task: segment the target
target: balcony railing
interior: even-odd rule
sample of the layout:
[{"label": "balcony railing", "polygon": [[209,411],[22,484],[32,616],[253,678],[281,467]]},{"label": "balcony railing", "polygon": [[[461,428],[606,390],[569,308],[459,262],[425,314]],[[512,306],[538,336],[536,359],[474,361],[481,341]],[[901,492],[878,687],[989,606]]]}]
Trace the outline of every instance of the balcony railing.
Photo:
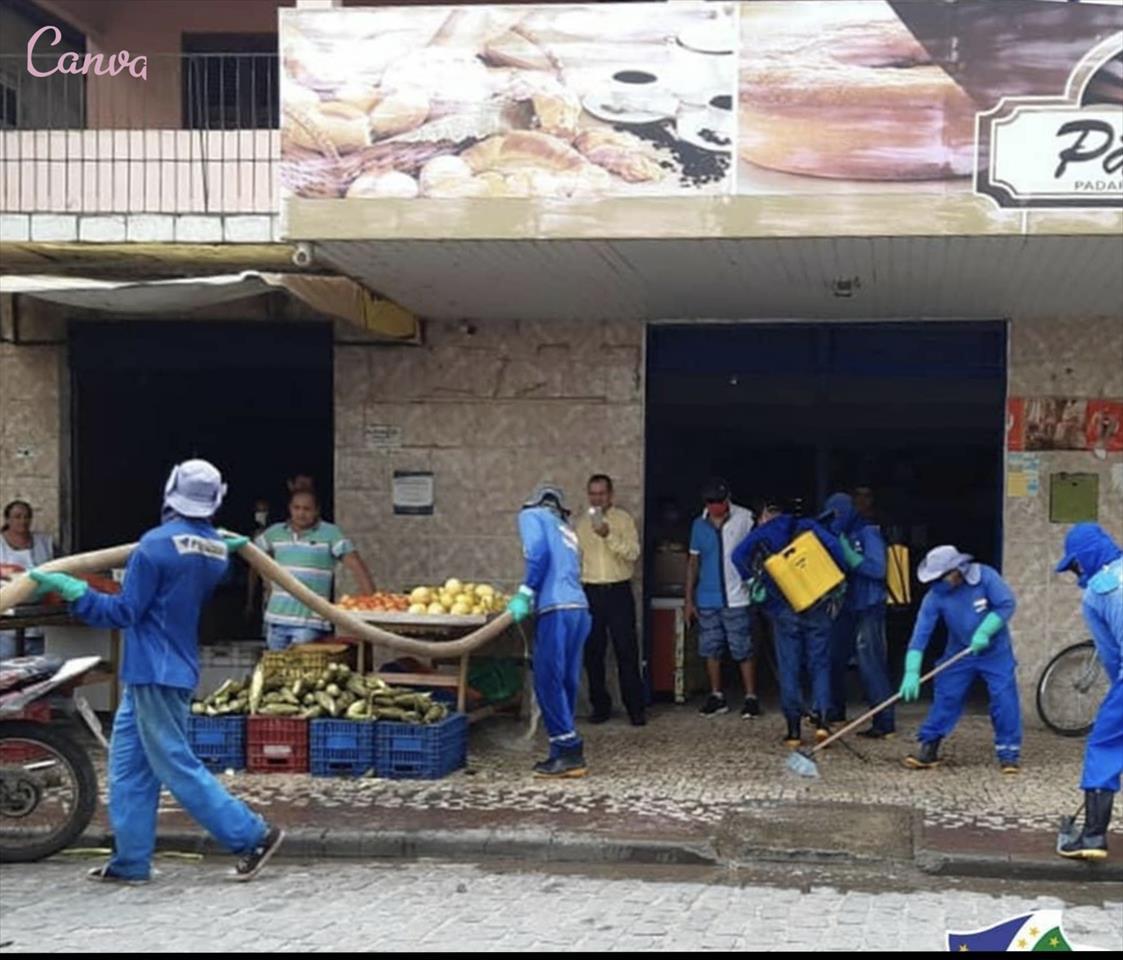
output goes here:
[{"label": "balcony railing", "polygon": [[[279,104],[276,54],[207,53],[148,56],[143,80],[124,69],[115,76],[96,74],[94,64],[87,75],[54,73],[38,77],[29,72],[25,56],[0,55],[0,212],[42,213],[272,213],[277,210],[276,173],[279,156]],[[57,56],[36,56],[33,66],[42,74],[58,66]]]}]

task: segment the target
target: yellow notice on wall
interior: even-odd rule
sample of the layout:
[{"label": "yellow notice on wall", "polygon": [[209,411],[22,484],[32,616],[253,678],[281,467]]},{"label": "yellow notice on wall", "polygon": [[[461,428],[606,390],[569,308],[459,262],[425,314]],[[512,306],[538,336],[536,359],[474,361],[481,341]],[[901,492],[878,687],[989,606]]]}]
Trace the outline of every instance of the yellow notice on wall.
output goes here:
[{"label": "yellow notice on wall", "polygon": [[1013,498],[1024,498],[1029,496],[1029,483],[1028,476],[1024,473],[1009,473],[1007,479],[1007,496]]}]

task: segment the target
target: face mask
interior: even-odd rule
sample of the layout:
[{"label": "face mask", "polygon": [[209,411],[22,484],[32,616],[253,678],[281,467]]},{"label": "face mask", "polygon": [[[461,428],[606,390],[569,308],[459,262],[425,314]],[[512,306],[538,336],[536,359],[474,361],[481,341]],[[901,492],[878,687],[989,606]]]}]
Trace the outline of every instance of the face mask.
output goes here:
[{"label": "face mask", "polygon": [[254,513],[254,518],[256,523],[263,526],[268,522],[268,513],[264,511],[258,511]]},{"label": "face mask", "polygon": [[934,586],[936,591],[941,594],[949,594],[958,588],[958,584],[953,584],[945,578],[941,578]]}]

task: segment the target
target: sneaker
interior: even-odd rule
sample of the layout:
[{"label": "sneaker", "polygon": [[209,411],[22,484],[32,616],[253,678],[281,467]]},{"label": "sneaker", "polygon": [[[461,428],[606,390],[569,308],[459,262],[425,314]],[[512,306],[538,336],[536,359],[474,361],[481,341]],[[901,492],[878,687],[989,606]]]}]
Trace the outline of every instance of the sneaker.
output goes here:
[{"label": "sneaker", "polygon": [[1004,775],[1017,775],[1020,771],[1018,760],[1004,760],[999,762],[1001,771]]},{"label": "sneaker", "polygon": [[761,707],[760,709],[758,698],[754,696],[746,696],[741,713],[741,718],[754,718],[761,715]]},{"label": "sneaker", "polygon": [[789,747],[795,748],[801,746],[800,719],[789,719],[787,723],[787,731],[783,739],[784,744]]},{"label": "sneaker", "polygon": [[110,883],[135,886],[145,885],[150,882],[150,878],[131,878],[125,877],[111,871],[108,863],[98,867],[91,868],[86,875],[87,879],[94,882]]},{"label": "sneaker", "polygon": [[284,832],[280,827],[269,827],[267,835],[261,843],[251,851],[242,856],[236,865],[234,879],[241,882],[247,881],[254,878],[261,870],[279,847],[284,837]]},{"label": "sneaker", "polygon": [[645,726],[647,722],[645,714],[641,714],[630,717],[630,722],[632,726],[640,727]]},{"label": "sneaker", "polygon": [[588,721],[590,724],[597,725],[603,724],[609,721],[610,717],[610,713],[594,713],[589,716]]},{"label": "sneaker", "polygon": [[881,730],[875,727],[871,727],[867,729],[857,732],[857,736],[867,739],[876,740],[888,740],[895,738],[895,731],[889,731]]},{"label": "sneaker", "polygon": [[723,694],[711,693],[700,711],[701,715],[706,716],[713,716],[728,713],[729,707]]}]

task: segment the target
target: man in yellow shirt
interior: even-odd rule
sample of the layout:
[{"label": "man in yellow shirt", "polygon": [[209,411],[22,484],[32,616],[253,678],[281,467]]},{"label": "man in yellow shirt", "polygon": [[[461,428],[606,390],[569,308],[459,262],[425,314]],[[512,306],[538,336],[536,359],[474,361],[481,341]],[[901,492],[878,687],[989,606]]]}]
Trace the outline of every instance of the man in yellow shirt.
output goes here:
[{"label": "man in yellow shirt", "polygon": [[613,486],[611,477],[597,473],[588,480],[587,491],[590,507],[576,527],[582,558],[582,580],[592,616],[592,629],[585,646],[584,657],[593,712],[589,722],[602,723],[610,718],[612,702],[605,683],[605,660],[608,636],[612,641],[618,667],[620,691],[632,724],[639,727],[645,724],[645,696],[639,670],[635,607],[631,583],[634,565],[641,551],[635,522],[629,513],[613,505]]}]

